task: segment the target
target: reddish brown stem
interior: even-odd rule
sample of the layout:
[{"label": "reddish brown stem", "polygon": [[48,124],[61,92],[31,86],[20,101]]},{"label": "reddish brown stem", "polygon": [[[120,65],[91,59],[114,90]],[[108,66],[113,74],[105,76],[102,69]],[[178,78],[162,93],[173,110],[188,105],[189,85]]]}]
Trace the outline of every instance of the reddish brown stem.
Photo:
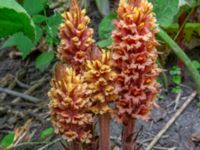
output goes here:
[{"label": "reddish brown stem", "polygon": [[109,150],[110,145],[109,144],[109,139],[110,133],[109,135],[110,126],[109,128],[110,124],[110,115],[111,114],[107,113],[103,115],[101,115],[99,116],[100,132],[100,150]]},{"label": "reddish brown stem", "polygon": [[122,136],[122,142],[123,150],[134,150],[134,145],[133,140],[134,132],[135,120],[131,120],[129,121],[128,121],[126,125],[125,124],[123,129]]},{"label": "reddish brown stem", "polygon": [[77,141],[73,141],[71,145],[71,150],[80,150],[81,144],[81,143]]},{"label": "reddish brown stem", "polygon": [[[186,17],[187,17],[187,15],[184,11],[179,18],[179,22],[180,30],[178,37],[178,44],[183,50],[184,48],[184,26],[186,25],[184,25]],[[181,71],[181,75],[184,79],[184,63],[182,61],[178,60],[178,66],[180,67]]]}]

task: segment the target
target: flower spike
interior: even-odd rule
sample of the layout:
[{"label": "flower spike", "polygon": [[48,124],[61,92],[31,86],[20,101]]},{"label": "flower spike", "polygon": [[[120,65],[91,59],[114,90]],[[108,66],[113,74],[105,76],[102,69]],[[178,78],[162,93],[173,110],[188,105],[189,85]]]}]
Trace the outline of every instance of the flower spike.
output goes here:
[{"label": "flower spike", "polygon": [[93,103],[91,110],[96,114],[102,114],[110,112],[111,109],[110,109],[109,105],[110,103],[115,101],[117,97],[117,95],[115,92],[114,82],[116,78],[117,74],[113,71],[112,70],[110,60],[110,52],[105,50],[102,50],[102,54],[100,59],[88,60],[86,62],[85,66],[84,78],[86,83],[87,81],[88,85],[88,86],[91,91],[91,99]]},{"label": "flower spike", "polygon": [[60,64],[57,64],[53,79],[51,80],[51,84],[52,88],[50,90],[48,94],[51,100],[49,105],[52,123],[56,130],[55,131],[69,141],[74,141],[74,140],[83,142],[87,143],[90,142],[90,138],[92,137],[90,130],[90,126],[92,122],[92,114],[88,112],[88,108],[89,106],[90,108],[91,104],[87,91],[88,85],[85,83],[83,83],[83,79],[80,75],[76,75],[75,71],[71,68],[67,68]]},{"label": "flower spike", "polygon": [[116,115],[119,121],[121,121],[125,123],[129,121],[130,118],[140,118],[147,119],[150,111],[155,103],[155,97],[159,90],[159,84],[155,81],[160,71],[156,63],[157,57],[157,51],[155,47],[158,45],[155,36],[157,32],[156,27],[156,21],[153,13],[152,12],[152,4],[145,0],[128,0],[128,2],[121,0],[117,11],[118,15],[118,19],[114,21],[115,29],[112,33],[112,37],[114,41],[112,45],[113,60],[116,66],[116,70],[118,71],[117,84],[117,92],[119,92],[120,97],[117,102],[116,109]]},{"label": "flower spike", "polygon": [[60,25],[59,30],[59,36],[61,41],[58,50],[57,49],[58,54],[58,58],[71,65],[77,70],[80,65],[87,59],[88,59],[88,55],[89,55],[92,48],[94,42],[93,35],[93,29],[88,27],[88,25],[90,22],[90,20],[88,16],[86,16],[86,10],[81,10],[79,6],[78,5],[77,0],[72,0],[71,3],[71,7],[70,11],[62,13],[62,17],[64,22]]}]

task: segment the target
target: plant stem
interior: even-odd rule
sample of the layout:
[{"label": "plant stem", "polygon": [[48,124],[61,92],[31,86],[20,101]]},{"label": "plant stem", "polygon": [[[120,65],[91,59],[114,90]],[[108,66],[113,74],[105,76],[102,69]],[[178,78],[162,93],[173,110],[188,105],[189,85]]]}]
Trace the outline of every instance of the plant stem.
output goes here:
[{"label": "plant stem", "polygon": [[135,120],[129,120],[131,121],[127,121],[129,122],[125,125],[124,126],[122,134],[122,142],[123,150],[133,150],[134,146],[132,142],[133,142],[133,135],[134,137],[133,133],[135,125]]},{"label": "plant stem", "polygon": [[80,142],[76,141],[73,141],[71,145],[71,150],[80,150],[81,145]]},{"label": "plant stem", "polygon": [[160,32],[158,34],[159,37],[163,39],[166,43],[173,51],[178,57],[185,65],[189,71],[196,84],[197,88],[198,94],[200,94],[200,75],[197,69],[195,68],[190,59],[184,52],[176,43],[163,29],[159,28]]},{"label": "plant stem", "polygon": [[109,133],[110,129],[109,125],[110,127],[110,114],[108,113],[104,114],[99,116],[100,132],[100,150],[109,150],[110,145],[109,144],[109,139],[110,141],[109,137],[110,135]]}]

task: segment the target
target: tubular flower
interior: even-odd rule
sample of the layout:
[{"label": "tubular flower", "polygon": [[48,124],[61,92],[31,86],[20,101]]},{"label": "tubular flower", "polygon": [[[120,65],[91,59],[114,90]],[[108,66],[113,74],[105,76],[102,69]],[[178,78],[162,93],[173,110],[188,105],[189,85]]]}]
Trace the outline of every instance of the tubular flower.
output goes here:
[{"label": "tubular flower", "polygon": [[112,37],[114,41],[112,45],[112,57],[115,65],[118,72],[117,83],[116,88],[120,98],[117,102],[116,107],[116,115],[119,120],[124,122],[128,121],[128,118],[140,118],[147,119],[150,111],[155,103],[155,97],[159,90],[159,84],[155,82],[160,70],[156,64],[157,56],[157,52],[156,48],[155,48],[158,44],[155,38],[155,34],[157,33],[156,26],[156,21],[152,12],[152,4],[145,0],[129,0],[127,3],[125,0],[121,0],[117,11],[118,15],[118,19],[114,21],[115,29],[112,33]]},{"label": "tubular flower", "polygon": [[75,71],[70,68],[65,68],[65,67],[61,65],[57,65],[53,79],[51,81],[51,86],[52,86],[48,94],[51,100],[49,105],[52,123],[55,128],[55,131],[69,141],[77,140],[82,142],[86,142],[86,143],[90,142],[90,139],[92,136],[90,132],[90,126],[92,122],[92,114],[87,111],[91,104],[89,97],[87,93],[87,89],[88,87],[86,83],[83,83],[83,78],[79,75],[75,75]]},{"label": "tubular flower", "polygon": [[76,0],[72,0],[71,8],[70,11],[62,13],[62,17],[64,22],[60,25],[59,30],[59,36],[61,41],[58,50],[58,57],[65,62],[70,64],[76,67],[78,66],[88,58],[88,54],[90,53],[92,46],[94,42],[93,35],[93,29],[88,27],[88,25],[90,22],[90,20],[88,16],[86,16],[86,12],[85,10],[81,10],[78,5]]},{"label": "tubular flower", "polygon": [[114,81],[115,81],[117,75],[116,74],[114,71],[112,71],[110,63],[110,52],[103,50],[102,52],[101,59],[89,60],[86,61],[86,69],[84,73],[84,78],[86,83],[87,81],[88,85],[88,86],[91,91],[91,100],[93,104],[91,108],[92,111],[96,114],[103,114],[109,112],[110,110],[109,104],[114,101],[116,100],[117,96],[115,93]]}]

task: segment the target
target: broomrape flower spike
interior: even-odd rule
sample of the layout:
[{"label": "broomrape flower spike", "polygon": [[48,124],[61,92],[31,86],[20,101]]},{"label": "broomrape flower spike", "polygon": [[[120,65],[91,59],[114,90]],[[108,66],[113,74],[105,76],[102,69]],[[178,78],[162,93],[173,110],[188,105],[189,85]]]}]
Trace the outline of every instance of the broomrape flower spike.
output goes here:
[{"label": "broomrape flower spike", "polygon": [[117,95],[115,92],[114,81],[116,78],[117,74],[113,71],[112,71],[110,59],[110,52],[105,50],[102,50],[102,55],[100,61],[99,59],[91,60],[87,60],[85,66],[86,66],[85,69],[84,75],[85,81],[88,85],[89,90],[91,91],[90,96],[91,94],[91,100],[93,104],[91,108],[92,112],[96,114],[100,114],[101,115],[105,113],[109,113],[111,110],[109,104],[115,101],[117,97]]},{"label": "broomrape flower spike", "polygon": [[56,67],[53,79],[51,81],[51,86],[52,86],[48,94],[51,100],[49,105],[52,123],[55,129],[56,133],[57,133],[63,136],[63,138],[70,142],[71,141],[78,141],[82,142],[89,143],[92,136],[89,128],[92,122],[92,114],[87,111],[91,104],[89,97],[86,91],[87,91],[88,85],[85,83],[83,83],[83,79],[80,75],[76,75],[75,71],[71,68],[67,68],[60,64],[59,63]]},{"label": "broomrape flower spike", "polygon": [[114,61],[118,75],[117,80],[117,91],[119,94],[119,98],[116,105],[115,115],[118,121],[123,122],[125,126],[123,132],[124,149],[126,150],[133,149],[130,143],[127,144],[127,138],[132,134],[133,130],[134,123],[130,121],[130,117],[133,120],[137,118],[141,118],[147,120],[150,111],[155,104],[155,99],[156,95],[159,91],[159,84],[155,81],[160,71],[156,63],[157,57],[157,53],[156,46],[159,44],[156,40],[155,35],[158,31],[156,29],[156,22],[153,12],[152,14],[153,5],[146,0],[127,0],[129,1],[121,0],[117,11],[118,15],[118,19],[114,21],[115,28],[112,34],[113,41],[112,48],[112,57]]},{"label": "broomrape flower spike", "polygon": [[59,29],[60,44],[59,47],[57,51],[58,55],[58,58],[71,65],[77,70],[82,63],[87,59],[92,47],[93,43],[94,43],[93,34],[93,29],[88,27],[88,25],[90,22],[90,20],[88,16],[86,16],[86,10],[81,10],[78,5],[76,0],[72,0],[71,3],[71,7],[70,11],[65,12],[62,14],[63,22],[60,26]]}]

